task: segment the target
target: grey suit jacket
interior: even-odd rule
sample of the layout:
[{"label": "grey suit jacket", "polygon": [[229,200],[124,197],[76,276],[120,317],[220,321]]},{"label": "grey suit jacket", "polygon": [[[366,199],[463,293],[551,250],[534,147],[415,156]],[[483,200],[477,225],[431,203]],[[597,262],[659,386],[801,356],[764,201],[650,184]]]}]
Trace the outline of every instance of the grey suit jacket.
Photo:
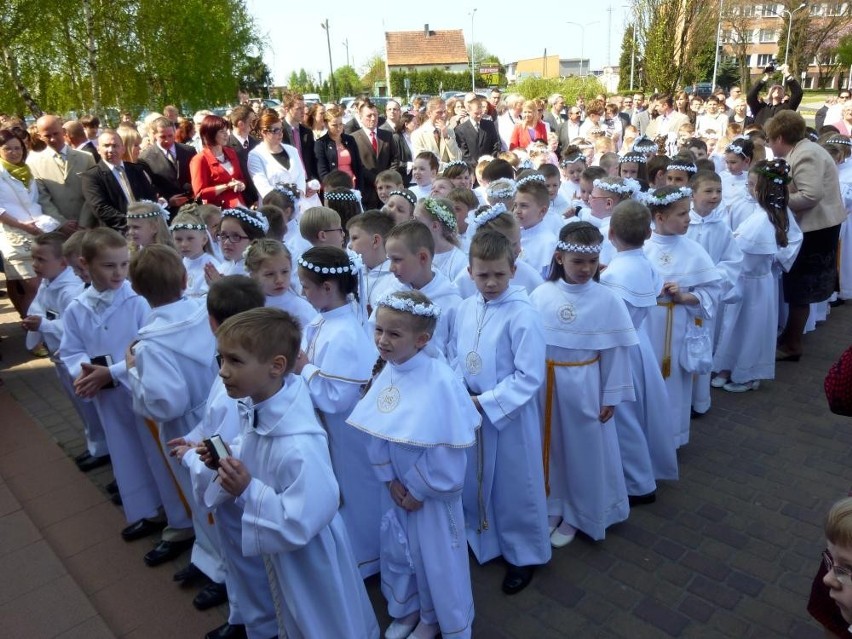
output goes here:
[{"label": "grey suit jacket", "polygon": [[31,155],[27,162],[36,180],[39,193],[39,202],[44,213],[62,221],[79,221],[84,202],[80,173],[96,165],[94,159],[90,153],[73,149],[67,145],[67,164],[64,173],[54,156],[54,152],[48,147],[44,152]]},{"label": "grey suit jacket", "polygon": [[784,157],[790,166],[791,181],[790,186],[789,208],[794,214],[803,232],[825,229],[841,224],[847,216],[841,198],[837,168],[830,155],[819,145],[807,139],[802,139]]}]

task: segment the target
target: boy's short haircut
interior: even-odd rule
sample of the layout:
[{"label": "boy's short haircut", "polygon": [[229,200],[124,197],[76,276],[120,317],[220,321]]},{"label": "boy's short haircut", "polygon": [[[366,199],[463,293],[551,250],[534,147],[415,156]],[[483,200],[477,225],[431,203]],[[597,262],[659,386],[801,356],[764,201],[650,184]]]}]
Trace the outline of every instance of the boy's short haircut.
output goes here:
[{"label": "boy's short haircut", "polygon": [[216,205],[208,204],[202,204],[197,206],[195,213],[209,226],[209,220],[215,215],[221,216],[222,209]]},{"label": "boy's short haircut", "polygon": [[82,252],[82,245],[87,232],[88,231],[82,229],[75,232],[64,241],[62,248],[63,257],[67,260],[75,259],[81,256]]},{"label": "boy's short haircut", "polygon": [[431,169],[436,173],[438,172],[439,168],[439,159],[433,152],[429,151],[422,151],[415,156],[414,160],[418,160],[418,159],[427,161]]},{"label": "boy's short haircut", "polygon": [[715,172],[716,166],[713,161],[708,158],[702,158],[695,162],[696,169],[699,171],[704,171]]},{"label": "boy's short haircut", "polygon": [[322,180],[322,187],[324,191],[333,188],[346,188],[351,189],[355,187],[351,176],[345,172],[338,169],[336,169],[329,172]]},{"label": "boy's short haircut", "polygon": [[667,167],[672,161],[668,156],[662,155],[655,155],[650,158],[647,163],[647,173],[649,182],[653,183],[658,173],[661,171],[665,174]]},{"label": "boy's short haircut", "polygon": [[688,150],[693,148],[697,148],[707,152],[708,148],[706,143],[703,139],[693,137],[688,139],[684,142],[683,147]]},{"label": "boy's short haircut", "polygon": [[471,265],[474,258],[486,261],[494,261],[503,259],[507,259],[511,267],[515,265],[515,254],[511,243],[505,235],[495,230],[488,229],[484,229],[475,234],[470,244],[469,261]]},{"label": "boy's short haircut", "polygon": [[376,175],[375,182],[376,184],[381,183],[389,183],[399,188],[404,188],[404,183],[402,177],[398,171],[394,169],[388,169],[380,172]]},{"label": "boy's short haircut", "polygon": [[208,313],[217,324],[221,324],[230,317],[251,309],[263,307],[267,301],[258,281],[243,275],[231,275],[218,279],[210,285],[206,299],[206,305]]},{"label": "boy's short haircut", "polygon": [[81,249],[81,255],[88,263],[96,259],[99,253],[107,249],[115,249],[126,248],[128,245],[125,237],[113,229],[106,227],[97,227],[86,232]]},{"label": "boy's short haircut", "polygon": [[610,221],[610,230],[616,238],[630,248],[637,248],[642,247],[650,231],[651,219],[650,210],[643,204],[634,200],[626,200],[617,204],[613,209]]},{"label": "boy's short haircut", "polygon": [[287,359],[285,374],[290,373],[294,367],[301,343],[301,328],[297,319],[290,314],[280,309],[272,307],[263,307],[244,311],[225,320],[216,331],[217,342],[236,345],[249,353],[260,362],[270,362],[275,356],[282,355]]},{"label": "boy's short haircut", "polygon": [[490,183],[498,179],[514,179],[515,176],[514,169],[510,163],[502,159],[498,158],[488,163],[488,164],[482,171],[482,179],[486,182]]},{"label": "boy's short haircut", "polygon": [[58,231],[52,231],[54,232],[44,233],[34,237],[32,241],[33,245],[38,246],[50,247],[52,251],[53,257],[58,259],[63,257],[63,247],[67,237]]},{"label": "boy's short haircut", "polygon": [[556,165],[548,163],[543,163],[538,169],[539,173],[541,173],[546,179],[555,178],[561,178],[559,169]]},{"label": "boy's short haircut", "polygon": [[461,203],[467,206],[469,210],[476,208],[479,204],[479,201],[474,190],[463,188],[453,188],[447,195],[445,198],[455,203]]},{"label": "boy's short haircut", "polygon": [[600,158],[599,162],[599,166],[609,173],[613,169],[618,166],[619,161],[619,157],[617,153],[612,152],[608,152],[603,154]]},{"label": "boy's short haircut", "polygon": [[340,216],[337,212],[330,208],[321,206],[307,209],[302,215],[299,222],[299,230],[302,237],[312,243],[316,241],[319,237],[320,232],[326,230],[340,228],[342,224]]},{"label": "boy's short haircut", "polygon": [[434,257],[435,248],[434,239],[428,226],[417,220],[409,220],[393,227],[386,237],[384,242],[386,243],[393,239],[399,239],[411,253],[416,253],[422,249],[426,249],[430,256]]},{"label": "boy's short haircut", "polygon": [[824,527],[825,536],[828,541],[834,545],[846,548],[852,547],[852,498],[848,497],[838,501],[832,506],[827,515],[825,520]]},{"label": "boy's short haircut", "polygon": [[351,234],[351,229],[356,228],[361,229],[371,235],[378,234],[384,240],[390,231],[395,225],[395,221],[392,216],[379,210],[372,209],[355,216],[348,221],[346,228]]},{"label": "boy's short haircut", "polygon": [[709,170],[698,170],[690,179],[688,184],[693,190],[697,188],[702,184],[708,182],[712,182],[717,184],[721,184],[721,178],[715,171]]},{"label": "boy's short haircut", "polygon": [[548,193],[546,185],[542,182],[537,180],[532,180],[521,183],[517,188],[517,193],[531,195],[538,206],[548,206],[550,201],[549,193]]},{"label": "boy's short haircut", "polygon": [[597,179],[601,179],[607,175],[607,170],[600,166],[590,166],[583,170],[579,179],[592,183]]},{"label": "boy's short haircut", "polygon": [[174,248],[160,244],[153,244],[142,248],[135,253],[130,263],[129,274],[133,289],[140,295],[145,298],[152,307],[157,307],[177,301],[182,297],[186,282],[186,271],[183,265],[181,257]]}]

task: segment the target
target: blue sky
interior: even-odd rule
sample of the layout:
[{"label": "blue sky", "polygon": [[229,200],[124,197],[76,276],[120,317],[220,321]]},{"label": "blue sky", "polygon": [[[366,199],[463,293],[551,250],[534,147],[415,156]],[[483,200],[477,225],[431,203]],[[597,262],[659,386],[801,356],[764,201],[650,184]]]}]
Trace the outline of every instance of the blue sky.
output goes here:
[{"label": "blue sky", "polygon": [[[277,0],[247,0],[247,6],[269,43],[263,57],[273,72],[275,84],[284,84],[291,72],[303,68],[314,76],[320,70],[325,78],[328,72],[328,53],[325,32],[320,25],[328,18],[331,36],[332,58],[335,68],[346,63],[346,47],[343,42],[348,39],[350,62],[360,74],[370,57],[383,52],[385,31],[421,30],[428,21],[431,30],[464,29],[466,43],[471,40],[471,9],[477,8],[473,20],[473,40],[482,44],[505,63],[520,59],[542,56],[544,52],[564,58],[580,57],[582,48],[584,57],[590,58],[592,70],[607,65],[607,47],[609,16],[606,3],[599,3],[597,12],[572,10],[580,2],[550,3],[559,10],[547,13],[547,5],[537,4],[535,13],[510,16],[507,12],[494,10],[494,1],[477,6],[474,0],[431,0],[411,11],[407,1],[384,4],[346,0],[324,0],[314,9],[310,3],[300,2],[284,14],[283,7],[294,6]],[[630,11],[620,2],[612,1],[610,64],[617,66],[623,32]],[[516,35],[526,21],[533,36]],[[585,25],[582,29],[568,21]]]}]

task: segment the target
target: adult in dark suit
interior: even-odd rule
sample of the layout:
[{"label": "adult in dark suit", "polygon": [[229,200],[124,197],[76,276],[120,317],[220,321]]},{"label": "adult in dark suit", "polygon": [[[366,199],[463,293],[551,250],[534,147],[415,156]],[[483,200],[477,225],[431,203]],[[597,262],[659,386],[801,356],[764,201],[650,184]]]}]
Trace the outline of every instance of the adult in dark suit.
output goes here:
[{"label": "adult in dark suit", "polygon": [[317,160],[318,177],[321,181],[327,174],[334,170],[341,170],[347,173],[353,178],[356,188],[360,189],[364,183],[363,171],[358,146],[354,138],[347,134],[343,133],[342,110],[338,107],[331,107],[325,111],[324,117],[327,133],[314,142],[314,153]]},{"label": "adult in dark suit", "polygon": [[156,201],[156,193],[143,168],[135,164],[123,162],[124,146],[119,136],[114,130],[106,129],[100,135],[98,141],[98,150],[102,157],[102,161],[81,174],[83,194],[86,204],[81,215],[80,225],[85,227],[106,226],[122,232],[126,226],[126,215],[128,204],[133,201],[144,200]]},{"label": "adult in dark suit", "polygon": [[404,185],[409,185],[412,181],[411,170],[414,156],[411,136],[421,123],[421,118],[417,113],[407,112],[401,116],[401,125],[399,131],[393,135],[394,144],[396,148],[398,160],[398,171],[402,177]]},{"label": "adult in dark suit", "polygon": [[[235,150],[243,176],[248,176],[248,154],[259,144],[259,138],[251,134],[259,117],[247,104],[241,104],[234,108],[229,115],[229,120],[231,124],[231,132],[227,146]],[[252,206],[260,200],[259,195],[253,182],[249,179],[245,183],[246,188],[242,194],[247,206]]]},{"label": "adult in dark suit", "polygon": [[454,130],[457,143],[462,155],[461,159],[474,167],[481,155],[491,155],[496,157],[501,151],[501,142],[499,134],[493,121],[481,119],[486,109],[486,100],[478,97],[467,103],[469,119],[457,126]]},{"label": "adult in dark suit", "polygon": [[179,208],[193,197],[190,170],[190,162],[196,152],[193,147],[175,142],[175,127],[168,118],[163,117],[155,120],[151,125],[155,143],[145,148],[141,153],[139,163],[149,174],[160,197],[168,200],[170,213],[175,214]]},{"label": "adult in dark suit", "polygon": [[364,209],[379,208],[381,204],[375,189],[375,178],[381,171],[389,169],[397,169],[399,162],[397,149],[393,142],[393,135],[386,130],[378,129],[378,112],[376,106],[369,102],[362,104],[360,112],[361,127],[352,136],[357,144],[360,160],[363,167],[363,183],[360,189],[363,201]]},{"label": "adult in dark suit", "polygon": [[63,127],[67,144],[74,149],[86,152],[92,155],[96,164],[101,160],[97,147],[92,141],[87,138],[84,127],[79,121],[73,120],[64,123]]},{"label": "adult in dark suit", "polygon": [[287,94],[283,101],[283,107],[285,111],[284,122],[284,143],[292,146],[297,149],[301,158],[306,175],[309,180],[317,177],[317,162],[314,152],[314,139],[312,130],[303,124],[305,113],[305,104],[302,94]]}]

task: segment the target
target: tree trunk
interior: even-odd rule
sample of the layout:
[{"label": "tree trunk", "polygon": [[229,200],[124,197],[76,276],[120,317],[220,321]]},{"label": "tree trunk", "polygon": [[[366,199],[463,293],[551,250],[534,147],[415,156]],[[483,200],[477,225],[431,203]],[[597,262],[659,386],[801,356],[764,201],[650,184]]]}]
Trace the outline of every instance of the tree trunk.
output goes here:
[{"label": "tree trunk", "polygon": [[95,30],[94,19],[91,7],[90,0],[82,0],[82,6],[83,14],[87,36],[87,56],[91,82],[92,100],[92,109],[96,115],[102,112],[100,98],[99,71],[97,57],[97,50],[95,38]]},{"label": "tree trunk", "polygon": [[41,108],[32,96],[29,90],[25,85],[19,74],[16,57],[7,44],[3,44],[2,49],[3,61],[20,97],[26,104],[32,115],[37,118],[42,116],[43,112]]}]

